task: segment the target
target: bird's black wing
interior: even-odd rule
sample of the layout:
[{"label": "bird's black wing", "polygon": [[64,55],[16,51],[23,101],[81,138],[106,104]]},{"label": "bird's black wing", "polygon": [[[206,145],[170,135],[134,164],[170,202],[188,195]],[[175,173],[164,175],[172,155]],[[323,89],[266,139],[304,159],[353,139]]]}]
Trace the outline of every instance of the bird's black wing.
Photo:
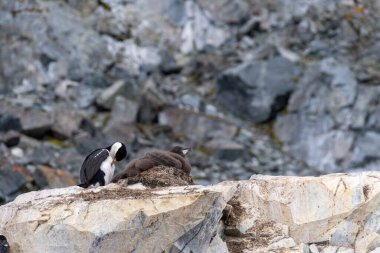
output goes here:
[{"label": "bird's black wing", "polygon": [[109,155],[109,151],[106,149],[97,149],[88,155],[84,161],[82,165],[80,175],[81,183],[88,183],[97,172],[100,168],[101,165],[104,160],[106,160]]}]

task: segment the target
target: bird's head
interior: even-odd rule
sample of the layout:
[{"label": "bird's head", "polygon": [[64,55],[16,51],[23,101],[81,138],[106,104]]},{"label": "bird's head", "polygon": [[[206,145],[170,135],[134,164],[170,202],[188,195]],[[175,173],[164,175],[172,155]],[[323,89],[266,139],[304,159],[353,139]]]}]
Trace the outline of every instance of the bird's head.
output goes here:
[{"label": "bird's head", "polygon": [[126,147],[123,143],[119,142],[116,142],[107,148],[110,152],[110,156],[113,158],[114,162],[117,162],[123,160],[127,155],[127,151]]},{"label": "bird's head", "polygon": [[187,153],[192,149],[190,148],[186,148],[179,146],[174,146],[170,151],[170,152],[178,154],[184,157],[185,157]]}]

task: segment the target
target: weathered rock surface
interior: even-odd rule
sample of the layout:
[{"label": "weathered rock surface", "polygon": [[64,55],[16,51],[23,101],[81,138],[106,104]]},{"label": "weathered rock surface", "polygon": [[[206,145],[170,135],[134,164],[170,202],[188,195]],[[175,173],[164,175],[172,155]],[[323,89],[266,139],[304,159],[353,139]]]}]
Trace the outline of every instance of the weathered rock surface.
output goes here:
[{"label": "weathered rock surface", "polygon": [[254,61],[241,64],[225,71],[218,80],[218,88],[217,97],[218,101],[225,109],[238,115],[243,116],[255,123],[267,121],[277,112],[285,107],[289,94],[293,90],[295,82],[294,81],[300,73],[295,64],[284,58],[280,57],[276,57],[267,61]]},{"label": "weathered rock surface", "polygon": [[150,189],[135,185],[126,187],[114,183],[101,188],[84,189],[73,187],[26,193],[20,196],[14,201],[0,208],[0,233],[6,236],[13,252],[159,252],[237,252],[281,252],[285,253],[294,252],[306,253],[313,252],[356,252],[360,253],[377,252],[380,248],[380,239],[378,219],[380,212],[380,172],[368,172],[359,174],[333,174],[320,177],[278,177],[257,175],[246,181],[225,182],[212,186],[186,186]]},{"label": "weathered rock surface", "polygon": [[[213,237],[227,201],[231,198],[234,191],[232,186],[219,186],[209,187],[207,191],[198,186],[193,186],[186,189],[178,187],[154,191],[150,190],[133,190],[112,184],[103,188],[85,190],[75,187],[34,192],[21,196],[14,202],[1,208],[1,224],[7,224],[0,228],[10,242],[12,252],[161,252],[190,252],[190,248],[195,252],[206,252]],[[25,233],[31,235],[21,240],[17,238]]]}]

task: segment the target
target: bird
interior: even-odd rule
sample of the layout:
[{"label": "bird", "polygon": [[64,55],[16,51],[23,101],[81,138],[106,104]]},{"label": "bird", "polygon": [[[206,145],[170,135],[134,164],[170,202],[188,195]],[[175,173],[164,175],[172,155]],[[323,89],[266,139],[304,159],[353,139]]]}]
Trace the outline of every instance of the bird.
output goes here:
[{"label": "bird", "polygon": [[9,253],[9,249],[10,249],[9,245],[5,236],[1,235],[0,236],[0,253]]},{"label": "bird", "polygon": [[105,148],[93,150],[85,159],[81,167],[80,176],[81,184],[77,185],[84,188],[91,186],[89,185],[98,186],[103,186],[110,183],[114,173],[115,169],[115,163],[120,161],[124,159],[127,155],[127,151],[126,147],[123,143],[119,142],[115,142],[110,146]]},{"label": "bird", "polygon": [[190,148],[186,148],[179,146],[174,146],[170,151],[163,150],[159,150],[146,153],[141,157],[133,160],[128,163],[125,168],[123,172],[122,172],[113,178],[112,182],[116,182],[121,179],[135,176],[146,170],[159,166],[173,167],[182,171],[189,175],[191,171],[191,166],[189,162],[186,157],[186,155],[190,150]]}]

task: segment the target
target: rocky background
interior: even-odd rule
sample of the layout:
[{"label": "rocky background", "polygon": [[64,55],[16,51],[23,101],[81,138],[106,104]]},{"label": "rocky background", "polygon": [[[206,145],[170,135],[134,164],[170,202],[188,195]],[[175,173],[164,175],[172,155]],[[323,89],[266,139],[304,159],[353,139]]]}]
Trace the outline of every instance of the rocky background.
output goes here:
[{"label": "rocky background", "polygon": [[227,179],[247,179],[254,173],[281,175],[316,175],[333,172],[379,169],[380,159],[380,26],[380,1],[274,0],[215,0],[211,1],[191,0],[106,0],[88,1],[2,0],[0,7],[0,203],[8,202],[21,192],[76,184],[81,164],[86,154],[95,148],[107,146],[116,140],[126,143],[131,158],[152,148],[166,149],[177,143],[194,148],[189,157],[193,165],[192,174],[196,183],[207,184]]}]

